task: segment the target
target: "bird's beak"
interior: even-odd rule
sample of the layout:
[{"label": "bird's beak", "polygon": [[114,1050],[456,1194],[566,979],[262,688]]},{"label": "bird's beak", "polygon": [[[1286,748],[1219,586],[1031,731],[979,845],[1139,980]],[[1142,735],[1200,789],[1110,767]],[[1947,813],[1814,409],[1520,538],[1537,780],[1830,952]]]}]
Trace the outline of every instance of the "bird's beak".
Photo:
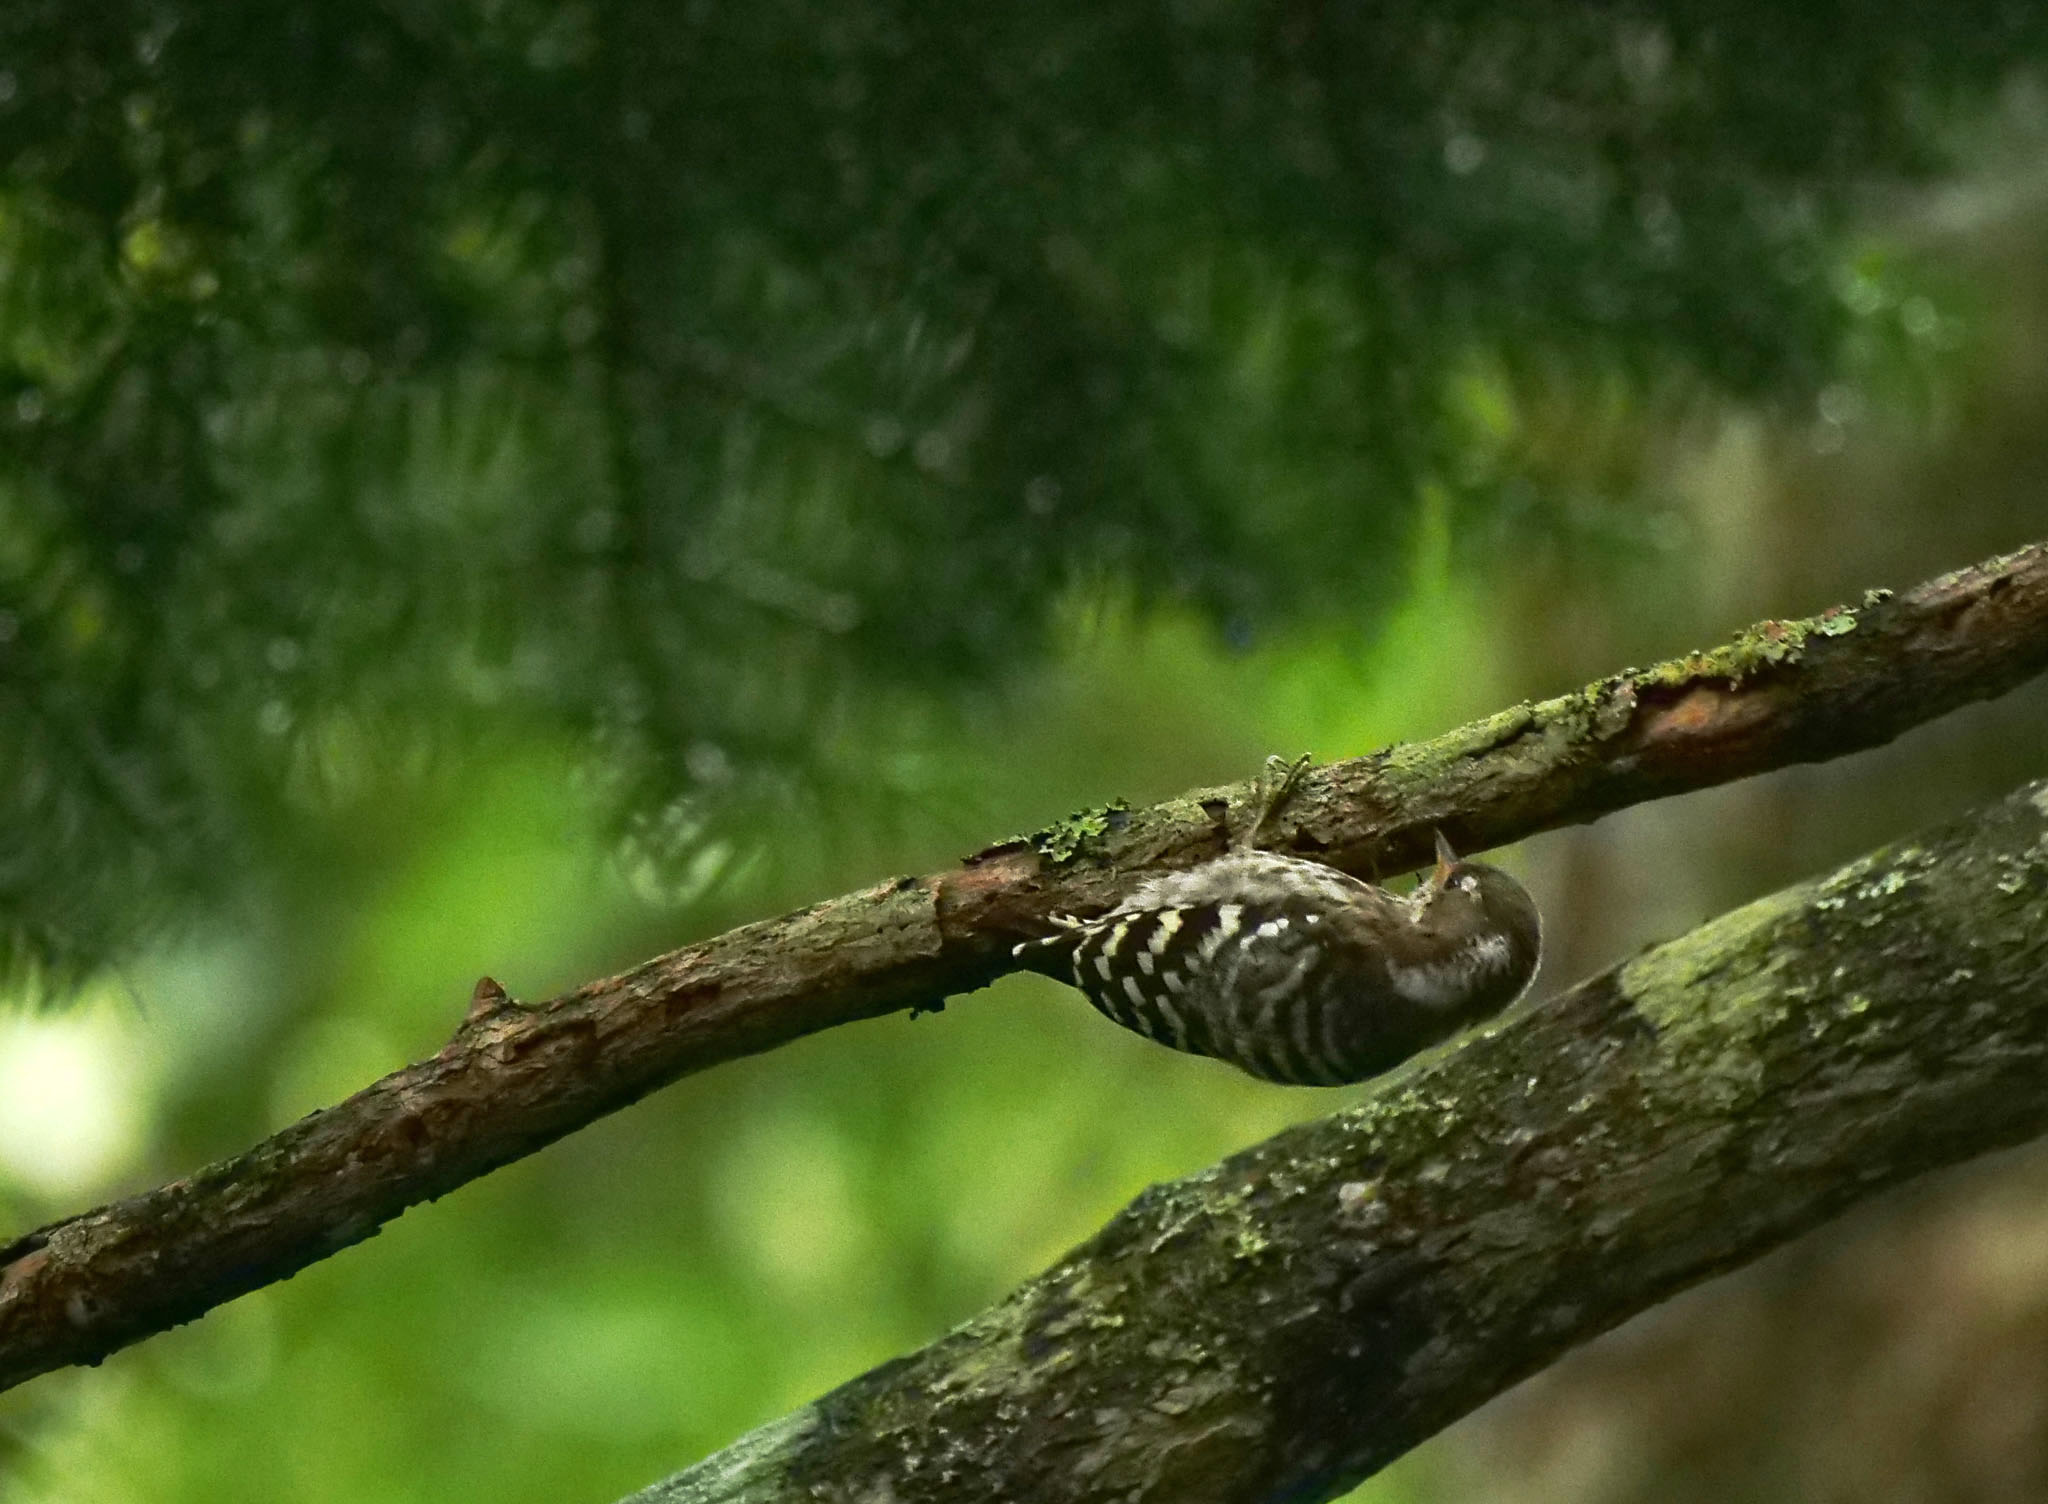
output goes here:
[{"label": "bird's beak", "polygon": [[1432,890],[1441,891],[1448,881],[1451,869],[1457,860],[1457,855],[1439,829],[1434,832],[1437,861],[1428,881]]}]

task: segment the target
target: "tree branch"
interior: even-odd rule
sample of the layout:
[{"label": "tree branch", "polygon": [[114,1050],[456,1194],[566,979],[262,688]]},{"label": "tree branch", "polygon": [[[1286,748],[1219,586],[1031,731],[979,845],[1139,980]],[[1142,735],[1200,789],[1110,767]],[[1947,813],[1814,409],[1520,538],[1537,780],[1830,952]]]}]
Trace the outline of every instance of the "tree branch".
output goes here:
[{"label": "tree branch", "polygon": [[1968,820],[1746,907],[1403,1069],[1357,1108],[1289,1131],[1187,1179],[1149,1190],[1061,1263],[931,1347],[868,1374],[634,1499],[634,1504],[737,1504],[774,1499],[941,1501],[1009,1499],[1048,1504],[1159,1498],[1210,1504],[1329,1499],[1561,1352],[1705,1276],[1754,1257],[1886,1185],[2048,1130],[2048,780]]},{"label": "tree branch", "polygon": [[[1142,873],[1218,855],[1254,796],[1250,784],[1194,792],[1143,811],[1099,810],[981,852],[957,869],[891,881],[686,947],[532,1008],[515,1005],[487,978],[447,1047],[238,1155],[155,1190],[54,1223],[0,1247],[0,1390],[65,1364],[88,1363],[366,1238],[410,1205],[442,1195],[682,1076],[838,1024],[922,1005],[983,985],[1007,969],[1012,941],[1044,930],[1051,912],[1103,910]],[[2048,665],[2048,545],[2035,545],[1891,597],[1882,592],[1807,620],[1760,623],[1720,649],[1605,678],[1569,696],[1512,709],[1442,736],[1312,770],[1268,829],[1268,844],[1361,872],[1398,871],[1423,861],[1434,825],[1472,852],[1644,800],[1877,745],[1960,704],[2000,694]]]}]

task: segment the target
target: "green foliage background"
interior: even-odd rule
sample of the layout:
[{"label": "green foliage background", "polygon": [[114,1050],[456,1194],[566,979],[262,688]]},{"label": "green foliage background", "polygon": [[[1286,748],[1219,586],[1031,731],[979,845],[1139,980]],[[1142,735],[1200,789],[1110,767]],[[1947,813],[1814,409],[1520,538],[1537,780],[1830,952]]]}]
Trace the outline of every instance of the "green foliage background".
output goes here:
[{"label": "green foliage background", "polygon": [[[0,1050],[0,1219],[24,1225],[190,1169],[439,1046],[481,972],[532,998],[738,920],[948,857],[1078,805],[1246,775],[1269,750],[1355,753],[1658,653],[1796,601],[1714,584],[1760,558],[1728,481],[1685,477],[1732,418],[1831,451],[1873,411],[1919,434],[1966,422],[1973,319],[1995,284],[1913,246],[1886,202],[1990,156],[2044,27],[2015,6],[1176,5],[1028,4],[994,16],[919,4],[26,4],[0,19],[0,963],[19,1008]],[[683,1085],[176,1334],[0,1400],[0,1499],[612,1499],[944,1328],[1083,1235],[1138,1189],[1343,1098],[1272,1090],[1116,1035],[1057,989],[1016,981],[926,1019],[865,1024]],[[1428,1459],[1371,1486],[1385,1499],[1437,1496]]]}]

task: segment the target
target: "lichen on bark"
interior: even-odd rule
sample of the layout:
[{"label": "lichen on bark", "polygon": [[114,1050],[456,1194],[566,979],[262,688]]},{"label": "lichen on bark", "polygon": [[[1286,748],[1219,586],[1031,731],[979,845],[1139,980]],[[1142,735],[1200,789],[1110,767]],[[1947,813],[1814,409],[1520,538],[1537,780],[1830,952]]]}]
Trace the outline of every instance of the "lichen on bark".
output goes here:
[{"label": "lichen on bark", "polygon": [[[1195,791],[1139,811],[1106,806],[1063,828],[1000,843],[946,870],[893,880],[694,943],[548,1000],[466,1012],[441,1050],[284,1129],[245,1153],[130,1198],[75,1214],[0,1244],[0,1390],[67,1364],[88,1363],[357,1242],[394,1217],[681,1077],[830,1027],[896,1010],[928,1010],[1009,970],[1015,941],[1043,932],[1056,913],[1101,913],[1148,876],[1211,858],[1247,827],[1260,789],[1250,783]],[[1867,592],[1849,631],[1803,630],[1794,651],[1761,665],[1753,643],[1785,641],[1784,623],[1763,623],[1723,650],[1605,677],[1573,694],[1509,710],[1427,741],[1326,764],[1302,779],[1259,842],[1365,875],[1393,874],[1429,859],[1435,829],[1471,853],[1641,801],[1872,746],[1965,702],[1992,697],[2048,667],[2048,544],[2037,544],[1893,595]]]},{"label": "lichen on bark", "polygon": [[916,1504],[964,1499],[1237,1501],[1330,1498],[1557,1353],[1696,1280],[1758,1254],[1886,1184],[2048,1129],[2048,785],[2032,786],[1972,818],[1757,902],[1412,1062],[1353,1109],[1287,1131],[1187,1179],[1151,1189],[1045,1274],[928,1348],[857,1379],[765,1433],[634,1497],[642,1504],[798,1497]]}]

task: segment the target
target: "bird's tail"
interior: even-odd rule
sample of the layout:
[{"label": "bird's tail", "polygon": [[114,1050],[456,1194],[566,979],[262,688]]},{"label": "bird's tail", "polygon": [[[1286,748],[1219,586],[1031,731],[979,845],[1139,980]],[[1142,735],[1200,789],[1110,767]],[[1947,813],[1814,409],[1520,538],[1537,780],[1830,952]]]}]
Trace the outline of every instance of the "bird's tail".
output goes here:
[{"label": "bird's tail", "polygon": [[1020,969],[1032,971],[1066,980],[1070,978],[1073,953],[1088,923],[1065,914],[1054,914],[1051,921],[1058,927],[1052,934],[1024,941],[1013,946],[1012,953]]}]

